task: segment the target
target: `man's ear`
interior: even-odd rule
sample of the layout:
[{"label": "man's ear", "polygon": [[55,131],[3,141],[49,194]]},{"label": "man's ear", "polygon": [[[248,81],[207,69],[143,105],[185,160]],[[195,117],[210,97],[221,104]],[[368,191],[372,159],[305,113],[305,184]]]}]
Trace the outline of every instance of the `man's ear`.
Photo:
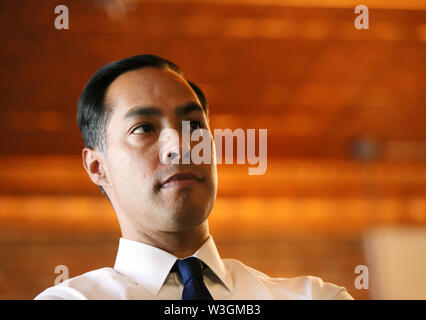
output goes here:
[{"label": "man's ear", "polygon": [[85,147],[82,151],[82,155],[83,165],[88,174],[91,179],[96,185],[101,186],[109,185],[109,179],[105,165],[105,160],[102,153],[100,151]]}]

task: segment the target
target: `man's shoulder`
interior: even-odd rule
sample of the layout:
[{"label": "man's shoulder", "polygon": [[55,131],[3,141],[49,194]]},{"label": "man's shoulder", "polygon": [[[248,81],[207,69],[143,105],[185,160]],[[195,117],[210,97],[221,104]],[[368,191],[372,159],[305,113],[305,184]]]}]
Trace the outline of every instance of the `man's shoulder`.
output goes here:
[{"label": "man's shoulder", "polygon": [[35,300],[85,300],[93,298],[92,293],[94,292],[98,293],[102,291],[105,296],[99,299],[114,299],[114,296],[109,297],[110,290],[99,290],[103,288],[105,289],[109,286],[114,286],[119,282],[126,281],[126,278],[110,267],[106,267],[99,269],[93,270],[66,280],[56,285],[46,289],[35,297]]},{"label": "man's shoulder", "polygon": [[320,277],[310,275],[293,277],[272,277],[235,259],[223,259],[224,264],[231,273],[234,278],[244,275],[251,277],[271,293],[271,295],[277,299],[287,299],[291,298],[298,299],[329,300],[334,299],[338,300],[343,299],[353,299],[346,290],[345,287],[336,285],[332,283],[323,281]]}]

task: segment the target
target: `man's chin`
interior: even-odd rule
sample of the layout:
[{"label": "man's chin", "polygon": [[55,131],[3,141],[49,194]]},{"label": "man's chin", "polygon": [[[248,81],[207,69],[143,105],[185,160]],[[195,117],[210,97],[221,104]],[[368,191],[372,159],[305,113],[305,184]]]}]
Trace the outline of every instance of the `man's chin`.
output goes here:
[{"label": "man's chin", "polygon": [[168,224],[175,226],[179,229],[189,229],[197,226],[203,223],[208,217],[213,206],[215,195],[205,188],[199,187],[197,188],[178,188],[174,190],[171,190],[162,196],[164,221],[168,221]]}]

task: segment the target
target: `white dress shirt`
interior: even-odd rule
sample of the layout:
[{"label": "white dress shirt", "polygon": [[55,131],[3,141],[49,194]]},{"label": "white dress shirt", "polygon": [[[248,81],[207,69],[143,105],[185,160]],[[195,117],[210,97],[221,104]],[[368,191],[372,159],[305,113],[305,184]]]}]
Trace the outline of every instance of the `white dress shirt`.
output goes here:
[{"label": "white dress shirt", "polygon": [[[178,258],[163,250],[143,243],[121,238],[114,268],[107,267],[88,272],[65,281],[44,291],[34,298],[38,300],[63,299],[77,299],[81,300],[92,299],[104,300],[115,299],[138,299],[181,300],[183,285],[180,275],[171,269]],[[288,299],[292,300],[317,299],[353,299],[343,287],[324,282],[319,277],[307,276],[291,278],[272,278],[263,273],[252,268],[235,259],[221,259],[211,235],[193,255],[203,261],[208,267],[203,270],[205,283],[209,291],[215,300],[223,299],[253,300],[257,299],[261,300]]]}]

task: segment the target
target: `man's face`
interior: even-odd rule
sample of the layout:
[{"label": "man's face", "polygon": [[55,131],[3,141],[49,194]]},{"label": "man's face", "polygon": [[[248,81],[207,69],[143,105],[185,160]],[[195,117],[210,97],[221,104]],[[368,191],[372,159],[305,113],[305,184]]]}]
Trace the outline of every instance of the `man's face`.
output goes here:
[{"label": "man's face", "polygon": [[[200,127],[209,130],[207,118],[196,95],[186,81],[179,75],[172,71],[155,68],[145,68],[124,73],[111,84],[106,93],[106,103],[113,109],[107,128],[107,156],[105,164],[109,177],[109,185],[104,187],[108,195],[113,194],[111,198],[115,211],[137,227],[157,231],[184,231],[199,225],[207,219],[215,201],[217,186],[217,177],[215,157],[213,151],[211,164],[164,164],[159,155],[165,144],[159,140],[162,129],[175,129],[182,140],[182,121],[191,121],[192,130]],[[165,183],[170,177],[180,173],[192,173],[199,179],[177,180]]]}]

